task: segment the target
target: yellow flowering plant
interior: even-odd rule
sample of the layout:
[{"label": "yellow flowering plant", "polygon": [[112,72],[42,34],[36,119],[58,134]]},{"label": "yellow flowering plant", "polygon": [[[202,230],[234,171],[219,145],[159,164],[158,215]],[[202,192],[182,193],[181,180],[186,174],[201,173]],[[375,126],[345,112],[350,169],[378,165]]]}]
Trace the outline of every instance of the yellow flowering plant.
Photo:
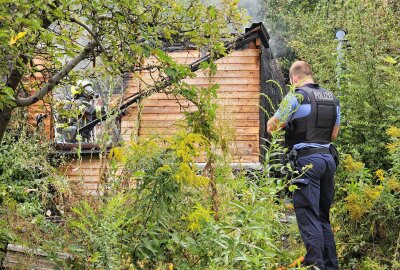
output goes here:
[{"label": "yellow flowering plant", "polygon": [[[372,251],[379,257],[386,257],[389,252],[395,259],[397,255],[398,241],[393,241],[393,239],[400,239],[398,234],[399,228],[400,190],[400,169],[399,165],[400,161],[400,129],[392,126],[388,128],[386,133],[390,138],[390,142],[387,146],[391,163],[391,167],[383,169],[369,170],[363,162],[359,161],[357,153],[342,155],[342,165],[339,169],[336,179],[337,186],[336,201],[334,208],[333,223],[333,228],[341,228],[336,230],[336,234],[338,241],[339,251],[339,256],[347,256],[352,257],[363,256],[360,254],[368,254]],[[394,262],[386,261],[391,263],[393,265],[397,265]]]},{"label": "yellow flowering plant", "polygon": [[385,180],[385,172],[381,169],[377,169],[379,170],[375,171],[375,176],[378,180],[382,182],[383,181]]},{"label": "yellow flowering plant", "polygon": [[203,206],[198,203],[195,203],[197,204],[193,207],[193,211],[188,214],[187,216],[183,217],[183,219],[189,221],[188,229],[192,231],[199,230],[197,231],[201,230],[202,226],[203,223],[207,223],[211,221],[213,217],[213,213],[214,214],[212,210],[208,208],[204,208]]},{"label": "yellow flowering plant", "polygon": [[400,175],[400,128],[392,126],[388,128],[387,133],[390,137],[390,143],[386,146],[389,151],[391,160],[393,165],[392,172],[393,173],[397,175]]}]

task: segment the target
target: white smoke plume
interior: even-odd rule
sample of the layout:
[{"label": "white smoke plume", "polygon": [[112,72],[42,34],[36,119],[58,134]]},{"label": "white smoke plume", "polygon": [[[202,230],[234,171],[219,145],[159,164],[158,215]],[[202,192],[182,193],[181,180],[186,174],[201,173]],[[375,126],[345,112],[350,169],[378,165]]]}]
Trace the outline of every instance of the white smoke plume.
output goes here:
[{"label": "white smoke plume", "polygon": [[258,0],[240,0],[239,5],[239,7],[244,8],[247,12],[250,17],[251,17],[250,21],[250,25],[254,22],[259,22],[264,20],[263,16],[262,5],[262,1]]},{"label": "white smoke plume", "polygon": [[[272,32],[271,26],[268,21],[266,21],[266,0],[239,0],[239,7],[244,9],[247,11],[247,15],[250,17],[249,22],[245,27],[249,27],[252,23],[263,22],[267,28],[270,39],[269,44],[271,48],[273,54],[275,58],[293,58],[293,52],[287,46],[284,40],[280,34],[281,29],[274,29]],[[218,5],[222,0],[203,0],[204,4]],[[272,9],[267,12],[274,12]]]}]

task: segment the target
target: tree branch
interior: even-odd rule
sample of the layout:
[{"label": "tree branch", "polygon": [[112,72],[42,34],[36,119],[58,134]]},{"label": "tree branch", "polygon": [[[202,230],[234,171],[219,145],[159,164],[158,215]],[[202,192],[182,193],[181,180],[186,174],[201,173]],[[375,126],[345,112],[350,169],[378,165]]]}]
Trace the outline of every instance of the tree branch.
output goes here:
[{"label": "tree branch", "polygon": [[105,48],[99,40],[95,33],[90,29],[90,27],[83,23],[71,16],[70,19],[71,21],[76,23],[84,28],[93,38],[98,44],[103,52],[104,52],[110,62],[112,59],[112,57],[108,55],[108,53]]},{"label": "tree branch", "polygon": [[18,107],[22,107],[31,105],[44,98],[46,94],[50,91],[74,68],[92,52],[99,44],[95,41],[89,43],[82,52],[66,64],[67,65],[51,78],[48,81],[39,91],[32,95],[26,98],[16,97],[16,103]]}]

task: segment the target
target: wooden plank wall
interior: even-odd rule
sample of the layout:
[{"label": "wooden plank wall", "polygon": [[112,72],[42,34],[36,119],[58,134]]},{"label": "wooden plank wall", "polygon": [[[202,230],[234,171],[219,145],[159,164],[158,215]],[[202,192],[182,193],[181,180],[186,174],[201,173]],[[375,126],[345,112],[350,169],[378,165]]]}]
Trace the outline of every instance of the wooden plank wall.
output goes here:
[{"label": "wooden plank wall", "polygon": [[[48,139],[52,139],[52,112],[50,103],[48,102],[49,94],[44,99],[37,102],[27,107],[28,112],[27,117],[28,122],[32,127],[36,128],[37,126],[36,117],[41,114],[46,114],[47,116],[43,121],[45,134]],[[36,78],[25,78],[23,81],[26,89],[32,89],[36,85],[41,85],[45,81],[41,73],[35,73]]]},{"label": "wooden plank wall", "polygon": [[[246,49],[240,51],[236,51],[217,61],[218,73],[211,79],[202,71],[196,71],[197,77],[184,80],[189,84],[201,87],[206,87],[216,83],[220,85],[217,102],[221,105],[223,120],[233,124],[235,135],[235,139],[231,146],[231,150],[233,157],[233,162],[259,162],[259,141],[260,111],[259,107],[260,101],[260,49]],[[163,136],[172,135],[176,130],[176,123],[183,118],[182,110],[179,104],[186,106],[188,110],[194,110],[194,106],[182,98],[177,99],[170,94],[159,93],[151,96],[139,104],[135,104],[128,108],[121,120],[121,137],[123,141],[134,140],[140,138],[146,138],[155,134]],[[85,195],[98,195],[101,170],[101,163],[97,155],[90,157],[83,157],[81,161],[72,160],[62,169],[69,178],[76,192]],[[125,98],[139,91],[145,91],[148,87],[152,80],[148,71],[134,74],[128,74],[124,79],[125,90],[124,94]],[[170,55],[178,62],[184,64],[190,64],[201,56],[198,51],[171,52]],[[202,163],[206,160],[198,160]]]},{"label": "wooden plank wall", "polygon": [[[124,141],[128,141],[138,136],[137,132],[139,123],[138,114],[138,104],[134,104],[127,108],[126,113],[121,119],[121,139]],[[131,73],[132,74],[126,74],[124,78],[124,99],[135,93],[140,92],[139,84],[140,86],[139,79],[135,75]]]},{"label": "wooden plank wall", "polygon": [[70,159],[60,170],[68,177],[72,188],[75,194],[84,195],[99,195],[99,182],[101,178],[102,168],[102,164],[97,154],[92,156],[82,156],[81,160],[74,158]]},{"label": "wooden plank wall", "polygon": [[[201,87],[205,87],[216,83],[220,85],[217,102],[222,106],[227,121],[233,121],[236,137],[231,147],[235,162],[259,162],[259,124],[260,84],[260,49],[246,49],[239,51],[235,51],[216,62],[218,70],[217,74],[210,80],[209,76],[200,70],[196,72],[197,77],[184,80],[189,84]],[[133,105],[128,111],[127,115],[122,118],[122,137],[124,141],[131,139],[133,134],[140,137],[147,137],[154,134],[171,135],[176,131],[175,123],[183,118],[182,110],[179,104],[187,106],[189,111],[196,108],[182,98],[177,99],[171,95],[160,93],[151,96],[141,103],[141,109]],[[126,96],[138,91],[144,91],[152,81],[149,72],[143,72],[135,76],[140,76],[140,80],[132,74],[128,75],[126,79]],[[200,53],[197,51],[172,52],[170,54],[178,63],[189,64],[200,57]],[[138,123],[138,111],[142,114]]]},{"label": "wooden plank wall", "polygon": [[30,106],[28,106],[28,122],[31,126],[36,128],[37,124],[36,123],[36,116],[40,115],[41,114],[47,114],[47,117],[43,120],[44,122],[44,130],[47,138],[51,140],[53,133],[52,129],[51,112],[51,108],[50,104],[42,100],[41,100]]}]

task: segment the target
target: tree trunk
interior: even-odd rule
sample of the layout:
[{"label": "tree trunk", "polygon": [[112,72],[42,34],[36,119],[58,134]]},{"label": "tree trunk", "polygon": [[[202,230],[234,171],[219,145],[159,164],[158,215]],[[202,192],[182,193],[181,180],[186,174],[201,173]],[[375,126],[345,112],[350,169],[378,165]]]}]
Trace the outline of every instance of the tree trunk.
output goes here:
[{"label": "tree trunk", "polygon": [[0,111],[0,143],[1,143],[5,133],[6,129],[11,118],[11,114],[12,110],[10,107],[5,107],[4,110]]}]

